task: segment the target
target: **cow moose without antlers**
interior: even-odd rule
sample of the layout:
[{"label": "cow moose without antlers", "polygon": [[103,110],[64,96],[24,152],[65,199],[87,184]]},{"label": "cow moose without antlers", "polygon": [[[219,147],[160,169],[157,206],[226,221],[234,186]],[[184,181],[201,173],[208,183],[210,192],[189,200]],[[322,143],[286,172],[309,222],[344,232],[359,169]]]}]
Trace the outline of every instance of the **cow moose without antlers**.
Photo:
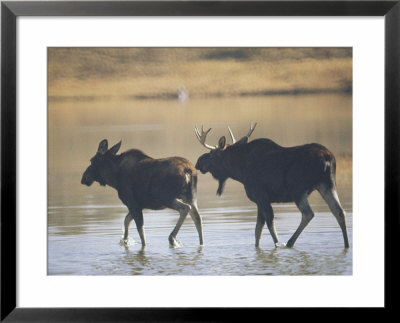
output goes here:
[{"label": "cow moose without antlers", "polygon": [[217,196],[222,194],[225,182],[229,177],[242,183],[249,199],[257,204],[258,209],[255,233],[255,246],[259,246],[263,228],[266,223],[275,245],[279,245],[278,237],[275,228],[273,211],[271,203],[288,202],[295,202],[302,215],[301,223],[285,246],[292,247],[303,230],[314,216],[313,212],[307,199],[313,190],[318,190],[328,205],[331,211],[337,220],[342,231],[345,248],[349,248],[345,217],[345,213],[338,198],[336,186],[336,163],[334,155],[325,147],[315,143],[291,147],[283,147],[268,139],[258,139],[248,142],[248,140],[255,128],[256,123],[245,136],[237,142],[229,126],[228,128],[233,144],[227,146],[225,135],[220,138],[217,147],[206,144],[206,137],[212,128],[205,131],[201,127],[201,132],[195,126],[195,133],[200,143],[211,151],[200,156],[195,167],[203,173],[210,172],[219,183],[217,191]]},{"label": "cow moose without antlers", "polygon": [[173,157],[158,159],[153,159],[137,149],[132,149],[117,155],[121,142],[108,149],[108,141],[105,139],[100,142],[97,153],[91,159],[91,164],[84,173],[81,180],[82,184],[89,186],[95,181],[104,186],[108,185],[117,190],[119,198],[128,208],[129,212],[126,216],[124,222],[125,229],[124,234],[124,242],[128,241],[128,230],[130,222],[134,219],[143,247],[146,244],[142,209],[151,209],[158,210],[166,208],[170,208],[179,212],[180,216],[176,225],[169,237],[169,241],[173,246],[178,243],[176,236],[188,213],[191,215],[196,227],[201,245],[203,244],[202,220],[197,207],[197,171],[189,161],[180,157]]}]

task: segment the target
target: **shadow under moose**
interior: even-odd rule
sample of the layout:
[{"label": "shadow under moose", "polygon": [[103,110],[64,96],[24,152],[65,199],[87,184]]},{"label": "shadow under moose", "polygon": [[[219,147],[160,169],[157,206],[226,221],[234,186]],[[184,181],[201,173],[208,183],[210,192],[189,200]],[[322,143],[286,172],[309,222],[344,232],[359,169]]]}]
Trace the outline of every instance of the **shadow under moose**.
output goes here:
[{"label": "shadow under moose", "polygon": [[108,141],[105,139],[100,142],[97,152],[91,159],[90,164],[82,176],[81,183],[90,187],[95,180],[101,185],[107,185],[117,190],[119,198],[127,207],[129,211],[124,220],[124,243],[128,244],[128,234],[129,224],[134,220],[141,240],[142,246],[146,246],[146,241],[144,228],[143,209],[159,210],[169,208],[178,211],[180,216],[175,227],[169,236],[169,243],[174,246],[180,244],[176,237],[185,219],[189,213],[193,220],[198,233],[200,245],[203,245],[202,220],[197,208],[197,172],[194,166],[186,158],[174,157],[155,159],[150,157],[138,149],[132,149],[117,155],[121,145],[121,141],[108,150]]},{"label": "shadow under moose", "polygon": [[268,139],[255,139],[249,143],[249,139],[257,124],[251,125],[248,134],[237,141],[229,127],[228,128],[233,144],[227,144],[225,136],[221,137],[217,145],[213,146],[206,143],[206,138],[211,128],[204,132],[203,125],[201,131],[195,126],[195,132],[199,142],[210,151],[200,156],[195,167],[204,174],[208,172],[218,181],[217,196],[222,194],[225,182],[229,177],[243,184],[247,197],[257,205],[257,218],[255,232],[255,246],[259,247],[261,237],[263,229],[266,223],[276,248],[285,245],[279,243],[274,221],[274,213],[271,203],[294,202],[301,212],[302,216],[300,224],[297,229],[288,241],[286,247],[293,247],[298,237],[314,216],[314,213],[308,201],[308,197],[314,190],[318,191],[326,202],[337,221],[342,231],[345,249],[349,248],[349,242],[346,225],[346,216],[338,197],[336,183],[336,161],[333,153],[320,144],[314,143],[291,147],[283,147]]}]

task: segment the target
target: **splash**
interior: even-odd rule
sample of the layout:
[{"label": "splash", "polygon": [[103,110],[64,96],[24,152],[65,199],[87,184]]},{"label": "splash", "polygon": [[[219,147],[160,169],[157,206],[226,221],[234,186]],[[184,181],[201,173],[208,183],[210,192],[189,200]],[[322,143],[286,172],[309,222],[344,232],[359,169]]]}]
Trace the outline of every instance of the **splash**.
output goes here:
[{"label": "splash", "polygon": [[286,243],[280,242],[279,242],[274,245],[278,248],[285,248],[286,247]]},{"label": "splash", "polygon": [[174,238],[173,241],[173,242],[172,244],[170,240],[170,248],[178,248],[183,247],[183,243],[178,240],[179,239]]},{"label": "splash", "polygon": [[120,240],[120,245],[123,246],[128,247],[133,245],[140,244],[137,242],[133,239],[129,237],[127,238],[129,239],[124,239],[122,236]]}]

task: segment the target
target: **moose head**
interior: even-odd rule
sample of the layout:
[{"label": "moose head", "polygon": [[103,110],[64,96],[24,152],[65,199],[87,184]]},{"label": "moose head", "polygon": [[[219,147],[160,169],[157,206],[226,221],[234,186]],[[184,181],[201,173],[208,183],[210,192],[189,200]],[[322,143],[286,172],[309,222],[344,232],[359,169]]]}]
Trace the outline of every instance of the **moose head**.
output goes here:
[{"label": "moose head", "polygon": [[210,127],[206,132],[201,126],[201,132],[195,126],[195,134],[200,143],[206,148],[210,150],[209,152],[204,154],[199,157],[195,166],[203,174],[210,172],[211,174],[219,183],[217,191],[217,195],[221,195],[226,181],[230,177],[235,178],[235,175],[230,173],[231,165],[237,161],[237,154],[233,154],[231,153],[241,146],[247,143],[257,124],[256,122],[253,126],[251,123],[249,133],[238,141],[237,142],[229,126],[228,127],[232,142],[232,144],[227,144],[225,136],[221,137],[218,142],[218,145],[214,146],[208,145],[206,142],[206,137],[211,130]]},{"label": "moose head", "polygon": [[121,141],[119,142],[109,149],[108,148],[108,142],[106,138],[99,143],[98,149],[96,153],[90,160],[91,163],[86,170],[82,176],[81,183],[88,186],[92,185],[94,181],[97,181],[100,185],[105,186],[106,184],[110,185],[111,181],[111,177],[114,163],[113,162],[115,156],[119,149],[121,145]]}]

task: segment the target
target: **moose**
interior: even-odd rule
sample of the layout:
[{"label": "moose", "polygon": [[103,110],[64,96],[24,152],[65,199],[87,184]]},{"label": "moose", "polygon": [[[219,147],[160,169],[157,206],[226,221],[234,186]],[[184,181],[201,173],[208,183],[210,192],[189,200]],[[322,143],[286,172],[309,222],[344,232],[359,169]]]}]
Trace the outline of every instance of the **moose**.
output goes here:
[{"label": "moose", "polygon": [[264,226],[266,223],[276,247],[280,245],[274,223],[274,214],[271,203],[294,202],[301,212],[302,216],[300,224],[285,246],[291,248],[301,233],[314,216],[313,211],[310,206],[307,198],[314,190],[318,191],[326,202],[337,221],[342,231],[345,248],[349,248],[349,244],[346,226],[346,216],[338,197],[336,185],[336,161],[334,155],[322,145],[315,143],[291,147],[283,147],[269,139],[258,139],[248,142],[249,138],[253,132],[257,124],[251,125],[248,134],[237,141],[228,125],[228,129],[232,140],[232,145],[227,144],[225,136],[220,137],[218,145],[213,146],[206,143],[206,137],[211,128],[204,132],[203,125],[200,131],[195,125],[195,134],[200,143],[210,151],[200,156],[195,167],[203,174],[209,172],[218,182],[217,196],[221,195],[227,178],[231,178],[243,184],[247,197],[257,205],[257,218],[255,230],[255,246],[259,247],[261,237]]},{"label": "moose", "polygon": [[169,244],[178,246],[179,242],[176,237],[180,228],[189,213],[195,224],[201,245],[203,244],[202,220],[197,207],[197,171],[191,162],[181,157],[173,157],[158,159],[154,159],[137,149],[132,149],[117,155],[121,145],[121,140],[108,150],[108,141],[104,138],[100,143],[96,154],[90,159],[91,163],[83,174],[81,183],[90,187],[95,180],[102,186],[107,185],[117,190],[119,198],[127,207],[129,211],[124,220],[124,242],[128,243],[128,234],[129,224],[134,220],[140,237],[142,246],[146,245],[143,214],[143,209],[159,210],[169,208],[178,211],[180,215],[177,224],[169,236]]}]

